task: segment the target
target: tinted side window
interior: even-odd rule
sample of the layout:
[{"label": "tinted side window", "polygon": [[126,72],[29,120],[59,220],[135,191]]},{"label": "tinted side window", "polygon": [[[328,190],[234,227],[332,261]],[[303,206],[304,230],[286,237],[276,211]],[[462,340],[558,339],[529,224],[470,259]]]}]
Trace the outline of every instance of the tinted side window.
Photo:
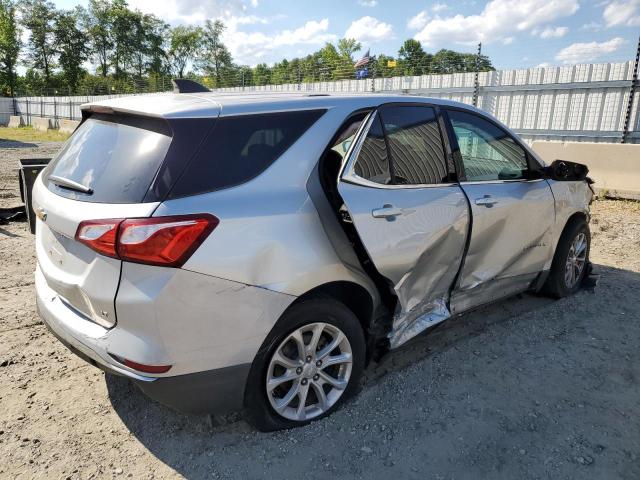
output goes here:
[{"label": "tinted side window", "polygon": [[363,143],[354,167],[355,174],[369,181],[381,184],[391,184],[391,178],[387,150],[381,123],[378,115],[376,115]]},{"label": "tinted side window", "polygon": [[487,181],[523,179],[528,168],[526,153],[509,134],[494,124],[474,114],[455,110],[449,110],[448,114],[459,145],[467,181]]},{"label": "tinted side window", "polygon": [[226,188],[243,183],[257,176],[273,163],[315,123],[325,110],[300,111],[228,117],[219,117],[213,130],[194,159],[190,162],[170,193],[170,198],[192,195]]},{"label": "tinted side window", "polygon": [[395,184],[435,184],[449,182],[448,174],[443,146],[435,110],[429,107],[415,106],[395,106],[382,108],[381,114],[388,140],[395,177]]}]

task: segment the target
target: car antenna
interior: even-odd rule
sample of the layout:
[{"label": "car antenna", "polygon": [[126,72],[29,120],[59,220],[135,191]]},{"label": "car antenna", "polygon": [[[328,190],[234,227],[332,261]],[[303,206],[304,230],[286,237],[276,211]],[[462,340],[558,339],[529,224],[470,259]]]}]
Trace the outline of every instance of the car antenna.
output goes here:
[{"label": "car antenna", "polygon": [[210,92],[210,90],[203,85],[195,81],[187,79],[173,79],[172,81],[174,93],[191,93]]}]

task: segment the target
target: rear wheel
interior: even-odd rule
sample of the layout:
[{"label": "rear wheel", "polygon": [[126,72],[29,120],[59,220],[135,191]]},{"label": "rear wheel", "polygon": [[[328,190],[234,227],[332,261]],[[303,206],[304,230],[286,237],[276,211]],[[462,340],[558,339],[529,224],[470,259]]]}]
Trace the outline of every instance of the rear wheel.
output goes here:
[{"label": "rear wheel", "polygon": [[282,318],[259,352],[253,364],[247,386],[246,405],[250,421],[261,430],[275,430],[303,425],[330,414],[347,398],[355,392],[364,367],[365,347],[363,332],[355,315],[343,304],[332,299],[310,299],[293,306]]},{"label": "rear wheel", "polygon": [[545,293],[557,298],[561,298],[574,293],[579,289],[586,273],[589,259],[590,243],[591,238],[588,223],[583,219],[577,219],[568,224],[561,236],[552,264],[551,271],[544,288]]}]

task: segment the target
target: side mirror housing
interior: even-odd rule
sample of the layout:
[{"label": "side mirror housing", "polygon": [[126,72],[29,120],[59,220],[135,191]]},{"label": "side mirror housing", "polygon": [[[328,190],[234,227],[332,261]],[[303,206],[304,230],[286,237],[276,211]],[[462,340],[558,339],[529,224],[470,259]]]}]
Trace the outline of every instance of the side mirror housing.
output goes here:
[{"label": "side mirror housing", "polygon": [[544,168],[543,171],[546,177],[558,181],[588,181],[589,183],[593,183],[587,175],[589,171],[588,167],[583,164],[562,160],[556,160],[549,166]]}]

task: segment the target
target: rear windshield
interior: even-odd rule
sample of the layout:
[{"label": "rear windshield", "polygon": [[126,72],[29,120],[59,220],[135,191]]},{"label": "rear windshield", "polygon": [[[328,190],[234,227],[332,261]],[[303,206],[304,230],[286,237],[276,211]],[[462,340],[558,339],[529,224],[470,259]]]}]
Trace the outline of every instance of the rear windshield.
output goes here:
[{"label": "rear windshield", "polygon": [[[59,195],[83,201],[106,203],[136,203],[141,202],[162,162],[171,142],[169,127],[161,120],[97,114],[83,122],[52,162],[46,173],[48,188]],[[84,193],[74,184],[90,189],[91,193]]]},{"label": "rear windshield", "polygon": [[237,185],[256,177],[268,167],[294,143],[324,114],[325,110],[302,111],[223,117],[218,119],[213,130],[198,153],[189,164],[169,194],[170,199],[212,191]]}]

